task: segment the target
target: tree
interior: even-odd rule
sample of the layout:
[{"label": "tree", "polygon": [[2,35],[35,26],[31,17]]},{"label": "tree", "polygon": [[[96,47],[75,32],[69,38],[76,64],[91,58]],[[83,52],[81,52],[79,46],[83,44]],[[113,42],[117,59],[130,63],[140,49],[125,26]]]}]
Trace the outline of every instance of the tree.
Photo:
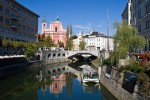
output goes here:
[{"label": "tree", "polygon": [[72,26],[73,25],[70,25],[70,28],[69,31],[71,37],[73,35]]},{"label": "tree", "polygon": [[2,41],[2,46],[6,48],[10,48],[13,47],[13,44],[11,40],[9,39],[4,38]]},{"label": "tree", "polygon": [[114,25],[117,29],[116,33],[114,37],[114,42],[117,47],[116,48],[117,50],[116,51],[120,53],[118,54],[122,56],[119,57],[124,58],[126,58],[127,54],[127,52],[129,52],[131,48],[135,51],[133,52],[137,52],[140,49],[145,47],[146,43],[146,41],[144,37],[139,35],[138,34],[137,30],[134,26],[130,25],[128,25],[126,21],[121,22],[123,23],[115,23]]},{"label": "tree", "polygon": [[30,59],[35,56],[36,50],[37,52],[36,44],[34,43],[30,43],[32,42],[28,43],[28,47],[27,45],[24,52],[24,54]]},{"label": "tree", "polygon": [[68,49],[68,45],[69,35],[69,26],[67,26],[66,35],[66,47],[64,48]]},{"label": "tree", "polygon": [[45,37],[45,34],[41,34],[41,36],[39,33],[38,37],[38,41],[41,42],[43,42]]},{"label": "tree", "polygon": [[82,50],[86,49],[85,48],[85,44],[87,44],[83,41],[80,41],[79,45],[79,49]]},{"label": "tree", "polygon": [[49,47],[54,46],[54,43],[50,36],[48,36],[44,38],[44,40],[45,46]]},{"label": "tree", "polygon": [[64,43],[58,40],[58,43],[59,47],[64,47]]},{"label": "tree", "polygon": [[68,50],[72,50],[73,46],[73,40],[71,36],[67,41],[68,47],[67,48]]},{"label": "tree", "polygon": [[71,33],[72,35],[72,26],[70,29],[69,26],[67,26],[66,37],[67,37],[66,42],[66,47],[65,48],[69,50],[72,50],[73,46],[73,39],[70,34]]}]

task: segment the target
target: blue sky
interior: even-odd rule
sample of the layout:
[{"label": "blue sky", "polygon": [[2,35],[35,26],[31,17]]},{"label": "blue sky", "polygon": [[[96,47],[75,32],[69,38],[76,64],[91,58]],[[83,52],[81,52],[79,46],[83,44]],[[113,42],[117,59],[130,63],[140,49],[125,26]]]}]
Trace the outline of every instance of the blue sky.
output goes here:
[{"label": "blue sky", "polygon": [[110,34],[113,35],[114,33],[113,23],[117,21],[117,22],[121,22],[122,18],[121,19],[121,15],[125,7],[127,0],[16,0],[20,3],[31,10],[40,15],[38,29],[39,27],[38,32],[41,33],[41,25],[43,17],[44,16],[46,16],[46,19],[49,26],[50,21],[55,21],[58,15],[63,24],[64,29],[65,28],[68,27],[66,26],[71,24],[72,25],[74,34],[78,34],[80,30],[87,34],[91,31],[97,31],[106,34],[107,32],[107,8],[109,13],[109,18]]}]

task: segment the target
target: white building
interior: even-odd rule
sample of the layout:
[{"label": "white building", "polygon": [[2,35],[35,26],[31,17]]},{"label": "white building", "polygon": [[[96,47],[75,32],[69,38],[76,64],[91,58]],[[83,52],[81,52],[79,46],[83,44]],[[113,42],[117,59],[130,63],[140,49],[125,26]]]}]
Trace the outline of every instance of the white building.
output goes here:
[{"label": "white building", "polygon": [[114,45],[114,39],[112,37],[106,38],[108,37],[103,34],[101,34],[97,32],[92,32],[90,35],[85,37],[84,40],[86,43],[86,50],[108,50],[108,47],[111,52],[114,48],[113,49]]},{"label": "white building", "polygon": [[89,35],[85,35],[84,37],[83,33],[79,33],[75,39],[73,39],[74,50],[79,50],[79,45],[80,41],[83,41],[84,39],[85,45],[85,50],[108,50],[108,46],[109,44],[109,49],[111,52],[114,48],[114,39],[111,37],[109,37],[109,39],[103,34],[101,34],[97,32],[91,32],[91,34]]},{"label": "white building", "polygon": [[84,36],[82,32],[81,32],[76,36],[74,36],[73,43],[73,50],[79,50],[79,46],[80,42],[84,40]]}]

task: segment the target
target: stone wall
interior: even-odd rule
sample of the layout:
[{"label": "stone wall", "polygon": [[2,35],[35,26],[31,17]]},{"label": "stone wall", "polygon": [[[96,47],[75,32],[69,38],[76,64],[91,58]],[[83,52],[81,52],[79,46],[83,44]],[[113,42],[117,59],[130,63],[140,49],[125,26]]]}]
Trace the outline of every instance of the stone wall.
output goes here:
[{"label": "stone wall", "polygon": [[58,58],[56,59],[50,59],[45,62],[46,64],[57,63],[63,62],[67,62],[69,60],[66,58]]},{"label": "stone wall", "polygon": [[132,94],[127,91],[126,90],[122,88],[122,83],[123,77],[119,78],[116,76],[114,76],[118,74],[118,73],[114,71],[113,74],[115,75],[111,75],[111,78],[109,78],[105,77],[106,67],[105,66],[103,67],[102,68],[100,79],[101,84],[105,87],[119,100],[144,100],[142,98],[135,93]]}]

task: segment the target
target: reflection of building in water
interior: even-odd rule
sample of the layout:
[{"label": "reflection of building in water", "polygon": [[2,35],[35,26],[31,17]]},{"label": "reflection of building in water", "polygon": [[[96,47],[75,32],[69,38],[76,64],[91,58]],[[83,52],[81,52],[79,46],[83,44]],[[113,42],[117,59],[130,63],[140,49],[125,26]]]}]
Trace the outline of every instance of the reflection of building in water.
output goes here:
[{"label": "reflection of building in water", "polygon": [[83,83],[82,85],[84,92],[89,93],[96,93],[100,88],[100,84],[99,83],[91,82],[86,82],[88,83]]},{"label": "reflection of building in water", "polygon": [[99,77],[97,76],[99,76],[97,71],[90,66],[86,65],[83,65],[79,67],[82,68],[83,68],[81,78],[82,76],[82,82],[99,82]]},{"label": "reflection of building in water", "polygon": [[66,75],[64,74],[60,74],[62,75],[57,76],[52,80],[54,80],[50,86],[50,92],[56,94],[63,92],[62,91],[63,86],[67,85],[66,84],[65,80],[66,82]]}]

